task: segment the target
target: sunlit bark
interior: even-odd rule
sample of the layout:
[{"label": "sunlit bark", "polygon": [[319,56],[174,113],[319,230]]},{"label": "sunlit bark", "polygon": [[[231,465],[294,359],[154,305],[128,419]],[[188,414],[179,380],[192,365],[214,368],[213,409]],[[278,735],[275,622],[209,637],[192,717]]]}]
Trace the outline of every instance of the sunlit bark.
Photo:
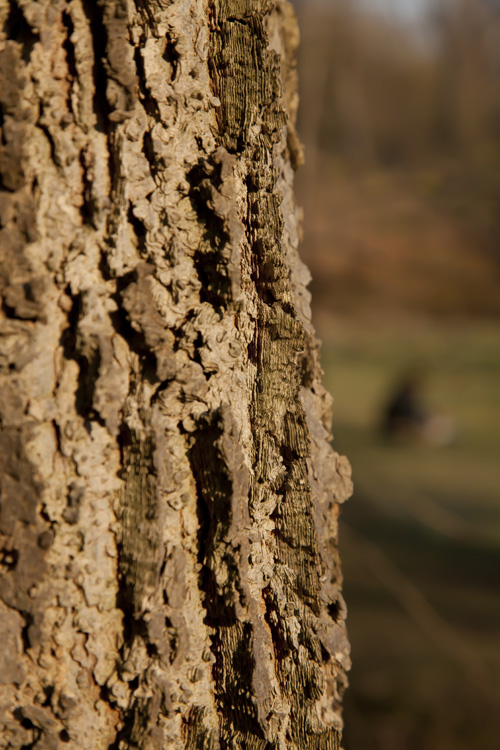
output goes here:
[{"label": "sunlit bark", "polygon": [[0,3],[0,97],[3,111],[1,223],[2,282],[1,381],[0,634],[0,748],[197,748],[338,748],[340,733],[340,702],[349,660],[336,543],[338,506],[350,493],[349,466],[329,446],[329,400],[321,386],[316,343],[310,321],[307,272],[297,256],[298,218],[292,191],[293,169],[302,156],[293,124],[297,104],[294,56],[298,35],[291,6],[281,0],[148,0],[12,0]]}]

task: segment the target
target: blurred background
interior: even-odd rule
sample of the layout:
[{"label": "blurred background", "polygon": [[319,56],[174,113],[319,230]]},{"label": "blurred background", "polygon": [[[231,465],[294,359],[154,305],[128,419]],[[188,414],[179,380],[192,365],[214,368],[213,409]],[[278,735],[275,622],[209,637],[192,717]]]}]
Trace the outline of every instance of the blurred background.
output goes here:
[{"label": "blurred background", "polygon": [[305,211],[302,256],[311,269],[314,323],[321,338],[326,385],[334,396],[334,448],[351,459],[356,492],[342,513],[341,539],[353,664],[345,705],[345,750],[497,750],[500,746],[500,213],[500,2],[491,0],[295,0],[301,30],[299,134],[305,145],[306,163],[298,172],[298,201]]}]

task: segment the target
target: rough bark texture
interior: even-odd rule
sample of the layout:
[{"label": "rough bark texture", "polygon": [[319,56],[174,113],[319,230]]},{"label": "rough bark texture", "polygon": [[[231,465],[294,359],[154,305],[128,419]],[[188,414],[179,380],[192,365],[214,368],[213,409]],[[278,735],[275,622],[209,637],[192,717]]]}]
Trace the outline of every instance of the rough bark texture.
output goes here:
[{"label": "rough bark texture", "polygon": [[0,491],[0,748],[149,749],[333,750],[339,746],[341,695],[349,662],[336,542],[338,506],[350,493],[349,466],[329,446],[329,399],[321,385],[316,343],[310,321],[307,272],[297,256],[298,216],[292,192],[293,168],[302,159],[294,125],[297,100],[294,61],[297,33],[293,12],[285,0],[1,0],[0,95],[2,114],[0,225],[2,272]]}]

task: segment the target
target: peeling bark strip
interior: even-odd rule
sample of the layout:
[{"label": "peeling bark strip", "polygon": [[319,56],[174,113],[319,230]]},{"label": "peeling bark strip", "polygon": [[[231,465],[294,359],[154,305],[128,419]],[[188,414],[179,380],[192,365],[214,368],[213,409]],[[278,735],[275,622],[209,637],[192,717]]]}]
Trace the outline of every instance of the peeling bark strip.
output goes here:
[{"label": "peeling bark strip", "polygon": [[0,636],[0,749],[71,747],[75,750],[302,750],[339,748],[340,706],[349,661],[336,539],[338,506],[350,493],[350,467],[329,446],[329,400],[321,385],[317,346],[310,320],[307,271],[298,259],[298,217],[293,196],[293,169],[302,159],[294,124],[297,105],[295,55],[297,32],[293,11],[285,0],[11,0],[0,4],[0,102],[1,106],[0,285],[2,291],[0,365]]}]

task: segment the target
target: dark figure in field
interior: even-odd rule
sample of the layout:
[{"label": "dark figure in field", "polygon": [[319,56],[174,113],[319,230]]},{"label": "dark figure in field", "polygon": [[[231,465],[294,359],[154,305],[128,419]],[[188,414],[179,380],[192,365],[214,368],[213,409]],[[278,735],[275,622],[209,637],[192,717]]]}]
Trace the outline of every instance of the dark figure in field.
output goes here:
[{"label": "dark figure in field", "polygon": [[383,411],[383,431],[386,435],[398,437],[421,435],[428,418],[422,403],[421,388],[421,379],[415,374],[404,378],[398,385]]},{"label": "dark figure in field", "polygon": [[422,393],[423,377],[415,373],[406,376],[399,382],[383,411],[382,420],[382,431],[386,436],[398,439],[413,439],[422,440],[432,445],[441,446],[450,444],[455,439],[455,427],[453,421],[447,416],[436,414],[432,414],[425,408]]}]

